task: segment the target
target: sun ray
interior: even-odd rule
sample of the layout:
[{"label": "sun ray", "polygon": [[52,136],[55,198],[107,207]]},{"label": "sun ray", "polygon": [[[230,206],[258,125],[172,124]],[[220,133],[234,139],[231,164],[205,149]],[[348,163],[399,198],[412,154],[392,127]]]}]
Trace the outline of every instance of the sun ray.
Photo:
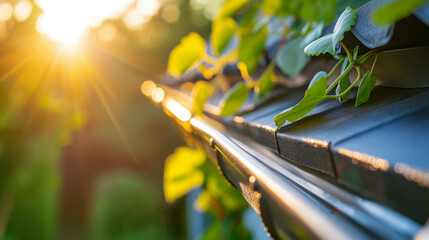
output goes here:
[{"label": "sun ray", "polygon": [[[29,102],[27,107],[28,109],[26,118],[25,122],[21,131],[21,141],[24,141],[28,130],[32,125],[36,115],[40,109],[40,103],[44,93],[48,89],[50,82],[51,76],[55,69],[58,55],[51,56],[44,64],[40,64],[31,66],[28,71],[30,76],[37,76],[33,78],[36,82],[33,87],[28,93],[28,98],[33,100]],[[29,76],[23,74],[21,78],[25,81]],[[37,70],[38,74],[34,74]],[[40,52],[39,54],[44,54]]]},{"label": "sun ray", "polygon": [[105,77],[103,70],[103,67],[95,61],[90,61],[93,59],[91,58],[90,58],[88,53],[87,53],[85,58],[83,58],[87,61],[86,65],[85,63],[82,65],[91,66],[93,67],[91,73],[93,76],[93,78],[92,79],[97,82],[106,93],[116,101],[120,100],[119,99],[115,93],[114,91],[105,81],[101,80],[102,81],[97,81],[99,79],[106,79],[106,75]]},{"label": "sun ray", "polygon": [[151,78],[152,79],[157,79],[159,75],[154,73],[149,70],[152,64],[149,60],[139,57],[141,56],[135,55],[125,55],[125,53],[114,49],[107,46],[100,48],[102,47],[95,45],[94,49],[118,61],[134,68],[138,70],[147,77]]},{"label": "sun ray", "polygon": [[97,85],[95,81],[89,81],[93,87],[98,97],[110,118],[122,140],[130,155],[135,162],[139,165],[141,165],[141,164],[138,160],[137,156],[132,146],[119,122],[110,105],[102,92]]},{"label": "sun ray", "polygon": [[28,63],[31,60],[32,56],[33,55],[29,55],[23,59],[11,69],[7,72],[1,77],[0,78],[0,82],[1,82],[7,79],[24,67],[24,65]]}]

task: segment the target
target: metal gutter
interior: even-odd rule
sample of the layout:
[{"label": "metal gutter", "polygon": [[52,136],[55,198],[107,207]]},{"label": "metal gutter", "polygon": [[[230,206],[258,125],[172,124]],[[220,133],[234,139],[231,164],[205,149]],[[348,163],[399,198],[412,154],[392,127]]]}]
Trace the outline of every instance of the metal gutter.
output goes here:
[{"label": "metal gutter", "polygon": [[[205,139],[210,139],[211,147],[222,156],[217,158],[218,163],[224,175],[239,189],[249,202],[262,217],[267,216],[273,219],[262,219],[266,222],[281,218],[275,215],[287,214],[298,222],[316,238],[325,239],[375,239],[379,238],[400,239],[411,239],[422,226],[405,217],[387,208],[373,202],[359,198],[318,177],[304,171],[284,161],[282,165],[273,160],[273,156],[269,156],[271,160],[267,159],[266,152],[257,154],[258,150],[257,146],[242,143],[237,145],[237,140],[214,127],[216,125],[200,118],[191,118],[190,123],[196,134],[203,135]],[[255,204],[248,187],[242,186],[250,186],[250,190],[259,192],[261,201],[279,203],[282,212],[272,210],[270,205],[264,204],[265,208],[257,209],[263,204]],[[292,231],[286,226],[282,226],[281,222],[268,224],[268,228],[273,226],[286,228],[285,232]],[[221,167],[231,164],[235,167]],[[276,229],[267,229],[272,232]],[[244,150],[243,146],[249,148]],[[313,184],[318,181],[318,185]],[[285,164],[289,165],[286,169]]]}]

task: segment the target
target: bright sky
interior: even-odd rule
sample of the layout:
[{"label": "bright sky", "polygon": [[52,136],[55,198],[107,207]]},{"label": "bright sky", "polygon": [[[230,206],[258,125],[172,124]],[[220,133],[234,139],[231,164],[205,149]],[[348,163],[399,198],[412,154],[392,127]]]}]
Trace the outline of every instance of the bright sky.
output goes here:
[{"label": "bright sky", "polygon": [[105,19],[112,19],[121,18],[127,27],[134,30],[138,29],[154,15],[159,9],[161,4],[156,0],[37,0],[36,3],[43,11],[37,23],[37,29],[40,33],[45,34],[57,41],[67,44],[75,44],[86,33],[88,29],[99,26]]}]

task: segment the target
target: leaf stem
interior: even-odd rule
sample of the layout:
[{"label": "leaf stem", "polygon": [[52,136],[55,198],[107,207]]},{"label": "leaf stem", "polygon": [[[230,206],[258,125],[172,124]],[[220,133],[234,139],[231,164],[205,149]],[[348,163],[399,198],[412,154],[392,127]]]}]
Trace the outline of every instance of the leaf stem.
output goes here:
[{"label": "leaf stem", "polygon": [[246,88],[249,89],[256,87],[257,83],[257,81],[248,81],[250,82],[246,82]]},{"label": "leaf stem", "polygon": [[354,61],[350,51],[345,44],[341,41],[339,42],[342,47],[343,47],[346,52],[349,59],[349,61],[351,64],[352,66],[354,62]]},{"label": "leaf stem", "polygon": [[340,94],[336,95],[328,95],[324,98],[327,99],[334,98],[338,98],[343,96],[348,92],[360,81],[361,77],[361,70],[360,65],[358,68],[357,66],[358,75],[356,79],[345,91]]},{"label": "leaf stem", "polygon": [[357,59],[359,47],[359,45],[357,45],[353,51],[353,60],[356,61]]},{"label": "leaf stem", "polygon": [[357,60],[357,63],[360,65],[366,62],[369,58],[370,57],[377,52],[376,51],[374,48],[373,50],[369,51],[362,56]]},{"label": "leaf stem", "polygon": [[[275,67],[276,63],[276,58],[274,58],[268,65],[266,69],[264,71],[261,76],[265,74],[266,72],[267,71],[268,71]],[[254,88],[257,86],[258,82],[259,81],[247,81],[246,83],[246,87],[249,89]]]},{"label": "leaf stem", "polygon": [[328,74],[327,76],[328,80],[339,66],[345,59],[345,57],[342,57],[337,63],[331,70]]},{"label": "leaf stem", "polygon": [[218,61],[218,59],[209,55],[210,54],[205,53],[204,54],[201,59],[206,62],[212,65],[216,65],[216,64]]},{"label": "leaf stem", "polygon": [[374,74],[373,73],[374,67],[377,61],[378,56],[379,55],[375,54],[375,59],[373,63],[370,71],[370,75]]},{"label": "leaf stem", "polygon": [[346,74],[350,72],[350,71],[353,67],[353,66],[351,63],[341,74],[328,88],[325,92],[327,95],[336,85]]}]

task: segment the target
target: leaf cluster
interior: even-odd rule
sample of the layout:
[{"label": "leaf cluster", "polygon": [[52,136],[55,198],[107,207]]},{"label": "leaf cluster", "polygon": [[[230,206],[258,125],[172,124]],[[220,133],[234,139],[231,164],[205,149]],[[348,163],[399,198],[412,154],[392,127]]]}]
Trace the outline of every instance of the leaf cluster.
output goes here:
[{"label": "leaf cluster", "polygon": [[[356,107],[368,101],[371,92],[375,84],[377,78],[373,75],[374,61],[372,69],[369,72],[368,70],[362,78],[361,73],[363,70],[362,66],[376,51],[369,51],[357,60],[359,48],[358,45],[352,52],[346,47],[342,41],[345,32],[349,31],[355,22],[357,12],[348,6],[341,15],[335,25],[333,32],[318,39],[310,43],[304,50],[308,55],[317,55],[329,52],[334,56],[336,45],[340,44],[346,52],[347,56],[341,58],[329,73],[321,71],[314,76],[310,83],[303,99],[297,104],[291,108],[287,109],[275,116],[274,121],[278,130],[287,122],[294,122],[300,119],[309,113],[322,101],[326,99],[335,98],[341,103],[349,101],[350,92],[354,86],[360,82],[355,105]],[[341,73],[328,87],[328,80],[334,72],[342,63]],[[349,79],[350,71],[354,68],[358,72],[358,76],[352,84]],[[329,95],[330,91],[335,88],[336,95]]]},{"label": "leaf cluster", "polygon": [[[216,75],[221,75],[224,67],[229,64],[238,62],[238,67],[245,81],[231,88],[224,96],[220,104],[222,116],[228,116],[237,112],[249,96],[249,92],[253,91],[255,96],[254,101],[259,102],[269,97],[274,84],[278,81],[274,73],[276,67],[292,78],[299,74],[309,61],[309,57],[303,52],[304,47],[322,34],[323,22],[328,23],[333,20],[336,1],[300,0],[289,1],[279,0],[266,0],[260,1],[239,0],[235,1],[225,1],[220,11],[213,21],[209,46],[201,36],[193,32],[183,38],[178,46],[174,48],[170,54],[168,65],[168,72],[176,77],[188,71],[195,69],[203,74],[205,78],[210,79]],[[276,36],[281,39],[280,49],[274,59],[270,62],[265,64],[265,68],[262,72],[257,70],[265,56],[265,47],[269,36]],[[207,96],[206,88],[201,88],[201,84],[196,84],[194,92],[194,112],[199,116],[207,97],[201,98],[202,95]],[[213,93],[220,90],[215,88],[209,93]],[[206,91],[200,95],[198,91]],[[326,10],[320,12],[321,7]]]},{"label": "leaf cluster", "polygon": [[[246,230],[242,224],[242,214],[249,206],[239,192],[225,181],[211,162],[207,161],[207,157],[204,151],[198,148],[184,147],[178,147],[173,154],[169,155],[166,161],[164,171],[164,195],[167,202],[171,203],[183,196],[193,189],[199,187],[203,187],[194,205],[197,210],[207,213],[214,217],[214,221],[206,230],[201,239],[236,239],[238,237],[246,239],[250,237],[250,233]],[[215,238],[212,236],[219,236]]]},{"label": "leaf cluster", "polygon": [[[177,77],[185,72],[195,69],[208,79],[222,79],[223,68],[228,64],[236,63],[244,81],[238,83],[231,87],[223,96],[220,106],[222,116],[226,117],[237,113],[252,94],[254,103],[260,103],[269,97],[275,84],[280,82],[275,73],[277,69],[281,71],[289,78],[294,78],[304,69],[312,56],[329,53],[338,59],[337,52],[340,47],[348,54],[331,73],[318,73],[313,79],[303,99],[298,105],[279,114],[274,120],[279,128],[286,121],[293,122],[308,114],[316,105],[325,99],[336,98],[342,103],[348,101],[351,89],[360,82],[361,88],[357,93],[356,107],[367,101],[376,79],[371,72],[362,74],[362,65],[373,55],[374,51],[357,59],[358,48],[351,51],[346,47],[342,41],[346,32],[350,31],[356,20],[357,11],[351,7],[345,7],[348,1],[324,0],[236,0],[225,1],[220,11],[212,22],[212,29],[209,46],[198,33],[191,33],[182,39],[179,45],[174,48],[170,55],[167,71]],[[374,11],[373,18],[376,23],[383,24],[389,24],[409,14],[417,8],[423,5],[428,0],[399,0],[387,3]],[[211,94],[223,91],[215,86],[209,91],[207,86],[202,88],[200,84],[196,84],[193,92],[195,114],[201,115],[204,104]],[[275,56],[271,60],[267,57],[266,46],[271,39],[276,39],[280,42]],[[333,81],[332,85],[326,86],[333,72],[341,63],[341,76]],[[332,32],[322,36],[322,32],[325,26],[333,21],[337,14],[338,17]],[[354,68],[360,76],[353,83],[349,80],[350,72]],[[369,0],[356,0],[351,2],[354,6],[360,6]],[[330,91],[335,88],[336,95],[327,95]],[[346,8],[341,14],[339,8]]]}]

